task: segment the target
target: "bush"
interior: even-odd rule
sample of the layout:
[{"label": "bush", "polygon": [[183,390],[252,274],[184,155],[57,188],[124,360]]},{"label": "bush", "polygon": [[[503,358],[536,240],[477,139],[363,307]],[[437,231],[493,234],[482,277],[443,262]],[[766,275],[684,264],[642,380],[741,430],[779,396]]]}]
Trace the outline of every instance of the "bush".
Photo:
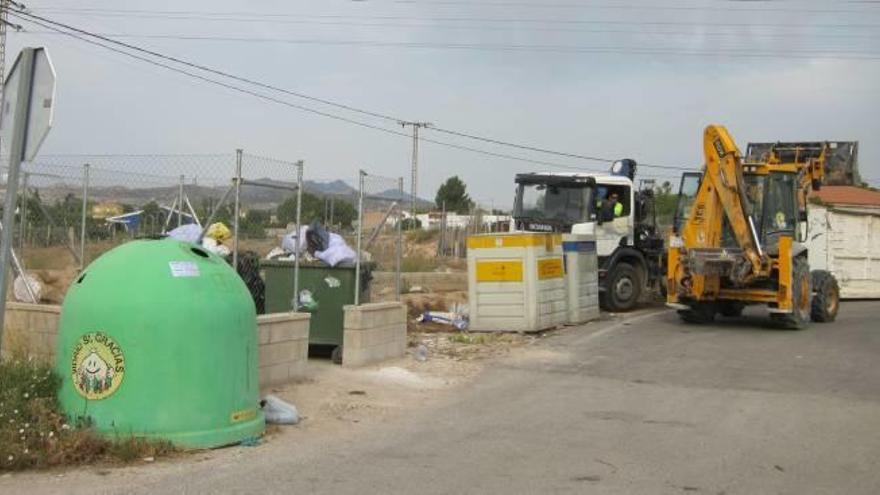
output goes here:
[{"label": "bush", "polygon": [[62,381],[49,366],[32,360],[15,359],[0,362],[0,471],[82,464],[102,460],[113,460],[126,462],[145,457],[165,454],[174,450],[168,442],[128,437],[111,440],[98,436],[86,425],[70,425],[60,409],[56,395]]},{"label": "bush", "polygon": [[422,243],[434,240],[438,238],[440,233],[439,229],[431,229],[429,230],[420,229],[416,230],[412,230],[407,232],[407,240],[411,242]]}]

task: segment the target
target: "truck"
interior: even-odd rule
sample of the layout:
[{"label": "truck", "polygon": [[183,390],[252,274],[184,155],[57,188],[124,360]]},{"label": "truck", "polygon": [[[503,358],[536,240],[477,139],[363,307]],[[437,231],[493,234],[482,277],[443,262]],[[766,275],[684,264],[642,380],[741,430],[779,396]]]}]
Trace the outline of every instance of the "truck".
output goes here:
[{"label": "truck", "polygon": [[833,275],[825,270],[810,270],[807,239],[809,229],[808,196],[812,190],[818,190],[826,180],[826,162],[834,152],[830,143],[776,143],[744,158],[727,129],[720,125],[709,125],[703,132],[704,167],[703,172],[683,174],[680,186],[679,201],[667,255],[667,305],[676,309],[683,321],[691,323],[709,323],[719,314],[729,317],[739,316],[747,305],[765,305],[776,323],[791,330],[805,328],[810,321],[829,322],[835,320],[839,307],[840,288]]},{"label": "truck", "polygon": [[[600,306],[606,311],[621,312],[635,308],[644,294],[650,290],[663,291],[665,279],[665,262],[664,239],[658,228],[652,181],[643,181],[636,188],[635,177],[638,163],[631,159],[615,161],[608,174],[581,173],[522,173],[515,176],[516,190],[511,231],[593,234],[596,238],[599,269]],[[622,206],[622,212],[609,221],[601,219],[598,205],[612,194],[616,194]]]}]

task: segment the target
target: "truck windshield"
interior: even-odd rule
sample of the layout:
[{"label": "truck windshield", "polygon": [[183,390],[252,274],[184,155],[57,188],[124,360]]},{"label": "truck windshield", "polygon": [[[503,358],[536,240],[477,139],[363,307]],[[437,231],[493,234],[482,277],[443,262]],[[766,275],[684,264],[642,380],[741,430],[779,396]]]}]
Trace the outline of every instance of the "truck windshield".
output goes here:
[{"label": "truck windshield", "polygon": [[592,212],[593,194],[593,188],[580,184],[521,184],[518,187],[516,202],[514,212],[515,217],[570,225],[590,221],[590,216]]}]

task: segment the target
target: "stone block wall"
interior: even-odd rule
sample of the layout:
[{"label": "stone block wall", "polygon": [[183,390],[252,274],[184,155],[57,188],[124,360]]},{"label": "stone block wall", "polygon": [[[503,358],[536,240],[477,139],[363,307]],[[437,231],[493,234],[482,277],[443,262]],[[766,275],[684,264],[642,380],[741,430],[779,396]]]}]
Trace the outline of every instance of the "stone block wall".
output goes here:
[{"label": "stone block wall", "polygon": [[402,356],[406,353],[407,339],[406,307],[403,303],[389,302],[344,307],[343,366],[361,366],[378,362],[388,359]]},{"label": "stone block wall", "polygon": [[260,386],[264,387],[281,384],[304,375],[307,367],[310,317],[309,313],[274,313],[265,315],[259,315],[257,319],[259,346],[259,366]]},{"label": "stone block wall", "polygon": [[3,357],[30,357],[47,362],[53,362],[56,349],[61,307],[56,305],[47,305],[13,302],[9,301],[6,308],[3,338],[1,347]]}]

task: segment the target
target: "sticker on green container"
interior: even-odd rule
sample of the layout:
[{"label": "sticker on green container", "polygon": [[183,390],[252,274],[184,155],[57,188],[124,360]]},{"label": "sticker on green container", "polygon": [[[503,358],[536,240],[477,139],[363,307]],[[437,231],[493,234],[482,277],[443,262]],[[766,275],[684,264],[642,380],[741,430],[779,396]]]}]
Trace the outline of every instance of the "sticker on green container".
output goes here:
[{"label": "sticker on green container", "polygon": [[121,348],[113,339],[103,332],[91,332],[83,335],[77,340],[73,350],[71,366],[72,380],[75,389],[80,395],[89,400],[100,400],[108,397],[117,391],[123,380],[125,372],[125,359]]}]

